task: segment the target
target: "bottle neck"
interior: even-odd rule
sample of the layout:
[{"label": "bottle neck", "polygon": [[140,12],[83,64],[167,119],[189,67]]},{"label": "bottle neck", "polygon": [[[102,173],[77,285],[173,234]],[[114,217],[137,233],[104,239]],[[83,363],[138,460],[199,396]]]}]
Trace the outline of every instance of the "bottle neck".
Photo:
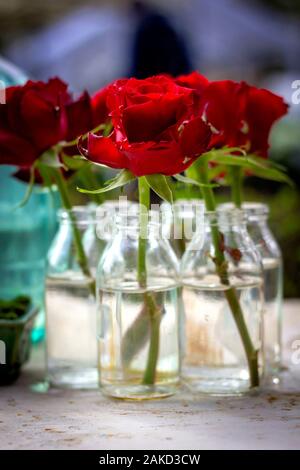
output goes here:
[{"label": "bottle neck", "polygon": [[[139,206],[138,203],[127,200],[127,197],[121,197],[117,200],[112,200],[106,201],[94,209],[94,216],[96,227],[96,231],[98,238],[105,240],[107,243],[111,238],[113,233],[115,233],[120,230],[119,225],[124,226],[122,225],[126,224],[125,216],[137,215]],[[122,214],[124,221],[124,223],[121,222],[122,218],[119,222],[115,220]]]},{"label": "bottle neck", "polygon": [[150,211],[145,214],[143,220],[142,220],[138,212],[134,214],[122,213],[116,214],[113,226],[113,234],[118,235],[122,237],[126,237],[135,239],[142,238],[146,239],[151,238],[161,239],[164,238],[163,233],[163,226],[161,218],[161,215],[159,211]]},{"label": "bottle neck", "polygon": [[245,212],[248,224],[256,224],[262,226],[266,226],[268,222],[269,213],[269,209],[267,205],[262,203],[253,203],[245,202],[242,206],[243,211]]},{"label": "bottle neck", "polygon": [[246,216],[243,210],[237,209],[233,207],[229,210],[218,210],[213,212],[211,211],[206,211],[204,214],[204,223],[205,227],[217,227],[220,229],[231,229],[236,228],[242,230],[246,230],[246,226],[247,222]]},{"label": "bottle neck", "polygon": [[[262,203],[250,202],[246,202],[242,204],[242,210],[244,214],[246,221],[247,225],[251,224],[252,225],[257,225],[262,227],[267,226],[269,213],[269,209],[267,205]],[[225,203],[219,205],[217,209],[219,213],[229,213],[233,211],[235,207],[233,203]]]},{"label": "bottle neck", "polygon": [[58,209],[58,220],[61,227],[68,226],[76,225],[78,229],[84,230],[91,224],[92,224],[94,220],[93,215],[93,209],[88,206],[74,206],[70,211],[63,209]]},{"label": "bottle neck", "polygon": [[191,219],[195,217],[202,217],[204,213],[205,209],[203,200],[197,199],[179,199],[174,204],[164,203],[160,206],[162,211],[169,211],[174,218],[179,219]]}]

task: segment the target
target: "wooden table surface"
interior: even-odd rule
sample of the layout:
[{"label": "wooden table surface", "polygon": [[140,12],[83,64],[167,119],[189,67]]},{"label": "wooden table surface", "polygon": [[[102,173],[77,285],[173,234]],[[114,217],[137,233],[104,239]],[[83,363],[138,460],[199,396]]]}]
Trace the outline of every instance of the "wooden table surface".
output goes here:
[{"label": "wooden table surface", "polygon": [[285,370],[283,371],[281,384],[276,388],[265,390],[254,396],[220,398],[192,397],[183,390],[176,396],[160,401],[136,403],[116,401],[103,397],[99,391],[74,391],[52,390],[46,391],[43,385],[43,354],[42,347],[35,348],[31,359],[18,382],[12,386],[0,388],[0,449],[127,449],[300,449],[300,301],[288,301],[284,307],[284,326],[283,337]]}]

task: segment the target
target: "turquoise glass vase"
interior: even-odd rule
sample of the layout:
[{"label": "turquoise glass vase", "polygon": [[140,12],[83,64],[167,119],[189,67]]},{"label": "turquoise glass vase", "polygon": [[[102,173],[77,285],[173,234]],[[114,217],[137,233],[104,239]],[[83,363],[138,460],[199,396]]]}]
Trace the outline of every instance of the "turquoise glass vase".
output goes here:
[{"label": "turquoise glass vase", "polygon": [[[27,184],[12,177],[16,170],[14,166],[0,165],[0,280],[0,299],[9,300],[19,295],[31,296],[32,304],[40,310],[36,318],[32,336],[34,342],[41,340],[44,336],[45,330],[44,298],[45,268],[47,251],[57,228],[56,219],[56,213],[58,206],[58,194],[52,190],[53,198],[47,189],[40,186],[35,187],[29,201],[21,208],[20,203],[23,199],[27,189]],[[0,83],[2,87],[25,83],[26,77],[23,73],[0,57]]]}]

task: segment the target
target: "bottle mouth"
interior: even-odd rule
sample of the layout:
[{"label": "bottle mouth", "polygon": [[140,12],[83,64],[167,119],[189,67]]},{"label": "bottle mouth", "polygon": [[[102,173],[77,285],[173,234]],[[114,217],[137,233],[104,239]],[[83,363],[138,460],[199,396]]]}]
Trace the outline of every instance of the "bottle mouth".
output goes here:
[{"label": "bottle mouth", "polygon": [[246,202],[242,204],[242,209],[246,212],[247,216],[248,219],[262,217],[268,217],[269,213],[269,206],[263,203],[250,202]]},{"label": "bottle mouth", "polygon": [[160,226],[164,223],[162,213],[158,210],[150,210],[143,213],[139,207],[138,204],[134,211],[130,212],[122,212],[116,213],[114,219],[115,225],[121,227],[134,228],[138,229],[141,225],[146,225],[150,227],[156,226]]},{"label": "bottle mouth", "polygon": [[204,211],[204,219],[206,224],[215,225],[241,225],[246,224],[247,216],[244,210],[236,208],[233,204],[228,203],[228,208],[222,208],[218,207],[216,211]]},{"label": "bottle mouth", "polygon": [[[269,208],[267,204],[256,202],[243,202],[242,205],[241,209],[246,215],[247,220],[249,221],[261,218],[265,218],[268,217],[269,213]],[[221,204],[217,207],[218,212],[229,212],[234,209],[236,209],[233,203],[229,202],[231,203],[225,203]]]},{"label": "bottle mouth", "polygon": [[128,201],[127,198],[121,198],[118,200],[112,200],[106,201],[100,205],[95,207],[93,216],[97,224],[101,223],[113,223],[116,217],[119,215],[125,216],[126,215],[137,215],[139,206],[138,203],[132,201]]},{"label": "bottle mouth", "polygon": [[204,201],[199,199],[179,199],[172,204],[164,202],[161,206],[161,210],[169,216],[169,218],[190,219],[203,216],[205,209]]},{"label": "bottle mouth", "polygon": [[100,205],[93,204],[73,206],[70,210],[64,208],[60,208],[57,213],[59,222],[74,223],[78,225],[97,224],[102,224],[112,220],[112,223],[118,214],[123,215],[129,214],[133,215],[138,214],[138,204],[131,201],[113,200],[109,200]]},{"label": "bottle mouth", "polygon": [[60,223],[75,224],[81,226],[86,226],[91,223],[92,223],[93,219],[92,212],[93,214],[93,208],[88,205],[83,206],[74,206],[69,210],[61,207],[58,211],[58,219]]}]

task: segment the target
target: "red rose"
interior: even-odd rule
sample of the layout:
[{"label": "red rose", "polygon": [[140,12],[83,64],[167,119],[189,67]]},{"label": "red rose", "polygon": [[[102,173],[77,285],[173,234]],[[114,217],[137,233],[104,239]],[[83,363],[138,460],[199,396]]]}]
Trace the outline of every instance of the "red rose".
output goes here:
[{"label": "red rose", "polygon": [[104,137],[89,133],[86,150],[80,144],[80,151],[89,159],[97,163],[102,164],[115,168],[124,168],[128,169],[137,176],[159,173],[167,175],[172,175],[183,171],[202,153],[206,151],[211,134],[207,125],[199,118],[193,91],[188,88],[180,86],[171,78],[164,76],[157,76],[142,80],[132,79],[119,80],[110,85],[107,90],[106,105],[114,127],[109,137]]},{"label": "red rose", "polygon": [[80,136],[81,134],[90,130],[95,126],[92,107],[91,103],[91,99],[88,93],[84,92],[76,101],[72,101],[65,105],[66,114],[67,118],[67,133],[64,139],[68,142],[73,140]]},{"label": "red rose", "polygon": [[24,168],[29,168],[40,155],[54,145],[64,140],[72,140],[93,127],[92,112],[89,95],[83,94],[78,100],[73,100],[67,89],[67,85],[58,78],[52,78],[47,83],[29,81],[23,86],[9,87],[6,91],[6,104],[0,105],[0,163],[14,165]]},{"label": "red rose", "polygon": [[189,74],[179,76],[176,78],[176,82],[181,86],[182,86],[193,89],[194,90],[199,94],[201,95],[204,90],[208,85],[209,84],[209,80],[203,75],[196,71],[193,72]]},{"label": "red rose", "polygon": [[250,127],[248,133],[250,144],[250,151],[258,154],[262,156],[267,156],[269,145],[269,134],[274,123],[288,112],[288,106],[282,98],[265,89],[259,89],[245,85],[247,88],[247,97],[244,117],[245,125]]},{"label": "red rose", "polygon": [[37,156],[35,146],[21,135],[18,128],[18,122],[14,125],[12,116],[12,112],[9,112],[14,105],[14,101],[15,96],[19,96],[21,87],[11,87],[6,89],[6,104],[0,104],[0,164],[17,164],[21,166],[31,166]]},{"label": "red rose", "polygon": [[210,127],[213,133],[213,137],[211,143],[212,147],[222,147],[226,145],[230,147],[243,147],[249,153],[255,153],[266,158],[269,146],[268,141],[271,128],[275,121],[286,114],[288,107],[282,98],[266,90],[253,87],[244,82],[239,83],[228,80],[222,81],[211,82],[205,89],[202,94],[200,102],[200,108],[202,117]]},{"label": "red rose", "polygon": [[106,104],[106,100],[108,92],[109,87],[105,87],[105,88],[97,92],[91,99],[92,108],[93,114],[94,127],[98,126],[97,125],[105,123],[108,120],[109,116],[109,111]]}]

